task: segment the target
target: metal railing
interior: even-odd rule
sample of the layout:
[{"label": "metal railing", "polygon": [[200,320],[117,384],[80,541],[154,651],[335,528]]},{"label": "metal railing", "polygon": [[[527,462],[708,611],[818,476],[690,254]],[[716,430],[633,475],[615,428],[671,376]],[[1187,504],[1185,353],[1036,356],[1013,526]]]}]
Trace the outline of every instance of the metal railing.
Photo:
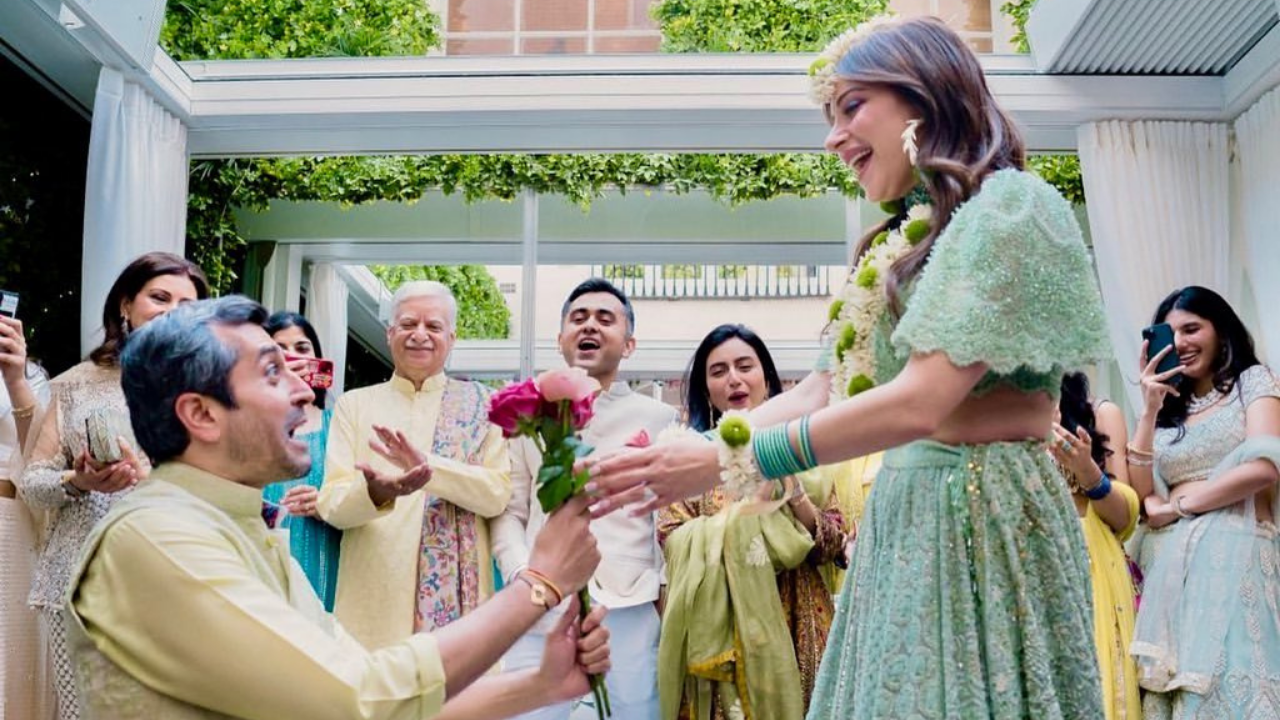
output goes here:
[{"label": "metal railing", "polygon": [[795,298],[828,296],[830,292],[826,267],[811,265],[706,265],[684,264],[615,264],[611,265],[592,265],[592,275],[607,278],[632,298],[669,299]]}]

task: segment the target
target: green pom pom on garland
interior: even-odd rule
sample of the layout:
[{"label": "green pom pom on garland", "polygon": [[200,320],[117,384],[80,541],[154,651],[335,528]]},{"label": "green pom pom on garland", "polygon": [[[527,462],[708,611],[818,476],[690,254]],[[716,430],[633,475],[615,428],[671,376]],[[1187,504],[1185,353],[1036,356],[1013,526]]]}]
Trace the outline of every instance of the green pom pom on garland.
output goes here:
[{"label": "green pom pom on garland", "polygon": [[751,440],[751,429],[749,424],[744,418],[737,416],[730,416],[723,419],[718,428],[721,438],[730,448],[737,448],[745,446]]},{"label": "green pom pom on garland", "polygon": [[829,306],[828,317],[829,321],[835,321],[838,317],[843,308],[844,304],[844,300],[837,299]]},{"label": "green pom pom on garland", "polygon": [[926,237],[930,231],[930,226],[927,220],[921,219],[916,219],[906,224],[903,230],[903,234],[906,239],[911,245],[915,245]]},{"label": "green pom pom on garland", "polygon": [[867,289],[873,288],[878,278],[878,272],[874,266],[866,265],[858,272],[854,279],[855,283],[860,287]]},{"label": "green pom pom on garland", "polygon": [[846,352],[855,344],[857,337],[856,329],[850,324],[846,324],[841,329],[840,336],[837,340],[835,347],[836,354],[838,359],[842,360]]},{"label": "green pom pom on garland", "polygon": [[850,379],[847,388],[847,396],[852,397],[873,387],[875,383],[868,377],[864,374],[860,374]]}]

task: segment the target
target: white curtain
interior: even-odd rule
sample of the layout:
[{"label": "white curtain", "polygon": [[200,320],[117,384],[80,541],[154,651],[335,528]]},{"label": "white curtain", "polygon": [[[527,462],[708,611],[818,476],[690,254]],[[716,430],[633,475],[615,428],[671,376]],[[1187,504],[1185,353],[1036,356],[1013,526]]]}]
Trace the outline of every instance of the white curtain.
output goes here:
[{"label": "white curtain", "polygon": [[328,395],[335,399],[343,390],[348,331],[348,285],[332,263],[315,264],[311,269],[309,290],[307,296],[307,316],[316,331],[325,357],[334,361],[334,384]]},{"label": "white curtain", "polygon": [[1264,355],[1271,362],[1280,362],[1280,319],[1275,312],[1280,306],[1280,88],[1269,92],[1236,120],[1237,158],[1240,174],[1238,186],[1240,227],[1236,237],[1242,238],[1249,283],[1257,311],[1255,324],[1250,327]]},{"label": "white curtain", "polygon": [[126,80],[118,71],[103,67],[100,74],[93,112],[85,197],[81,311],[81,343],[84,354],[101,342],[103,303],[119,272],[136,257],[149,251],[165,251],[180,255],[184,253],[188,171],[187,128],[153,99],[144,88]]},{"label": "white curtain", "polygon": [[1093,245],[1112,343],[1131,408],[1141,408],[1137,377],[1142,328],[1148,324],[1159,301],[1176,288],[1191,284],[1209,287],[1229,298],[1229,239],[1230,235],[1228,126],[1214,123],[1135,121],[1108,121],[1084,125],[1078,130],[1079,151]]}]

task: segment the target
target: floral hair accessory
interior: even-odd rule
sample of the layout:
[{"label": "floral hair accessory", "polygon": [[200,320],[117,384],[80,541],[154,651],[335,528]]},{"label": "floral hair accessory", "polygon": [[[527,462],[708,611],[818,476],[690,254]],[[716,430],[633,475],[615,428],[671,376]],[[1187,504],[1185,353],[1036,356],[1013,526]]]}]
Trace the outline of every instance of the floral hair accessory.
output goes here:
[{"label": "floral hair accessory", "polygon": [[918,150],[917,137],[916,133],[917,129],[922,122],[918,117],[907,121],[906,126],[901,136],[903,143],[903,150],[912,166],[917,166]]},{"label": "floral hair accessory", "polygon": [[884,14],[869,19],[861,23],[855,28],[847,30],[830,42],[818,57],[809,66],[808,73],[810,81],[809,96],[814,103],[820,106],[825,106],[833,100],[837,66],[852,47],[877,29],[893,24],[896,20],[896,16]]}]

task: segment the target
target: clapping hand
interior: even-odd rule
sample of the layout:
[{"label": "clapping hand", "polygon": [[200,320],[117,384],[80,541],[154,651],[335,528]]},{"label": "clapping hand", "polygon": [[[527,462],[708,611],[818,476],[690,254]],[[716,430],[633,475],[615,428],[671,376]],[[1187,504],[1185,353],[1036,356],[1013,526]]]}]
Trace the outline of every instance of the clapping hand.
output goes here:
[{"label": "clapping hand", "polygon": [[369,440],[369,446],[376,453],[401,470],[403,474],[395,476],[379,473],[366,463],[357,463],[356,468],[364,474],[370,498],[375,506],[381,506],[397,497],[410,494],[426,486],[432,474],[428,456],[412,445],[403,432],[374,424],[373,429],[378,438]]}]

